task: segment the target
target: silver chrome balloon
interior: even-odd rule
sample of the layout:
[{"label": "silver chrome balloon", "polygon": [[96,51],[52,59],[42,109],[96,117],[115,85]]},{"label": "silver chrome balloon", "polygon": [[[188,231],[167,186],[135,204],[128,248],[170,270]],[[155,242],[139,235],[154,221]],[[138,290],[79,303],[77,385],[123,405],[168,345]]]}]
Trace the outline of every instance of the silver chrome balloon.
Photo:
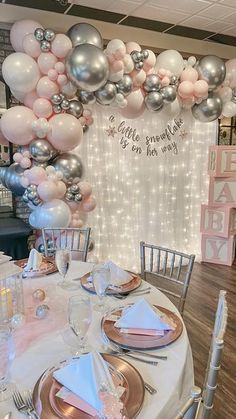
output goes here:
[{"label": "silver chrome balloon", "polygon": [[212,55],[208,55],[206,56],[201,58],[198,63],[196,68],[198,72],[199,76],[199,79],[205,80],[208,83],[209,87],[209,91],[213,90],[222,84],[225,78],[226,73],[226,69],[224,61],[219,57]]},{"label": "silver chrome balloon", "polygon": [[144,63],[145,62],[141,61],[137,63],[135,63],[135,69],[137,70],[141,70],[143,68],[144,64]]},{"label": "silver chrome balloon", "polygon": [[83,107],[82,103],[77,100],[71,100],[69,103],[69,108],[66,112],[76,117],[77,118],[81,117],[83,112]]},{"label": "silver chrome balloon", "polygon": [[83,169],[82,162],[79,156],[71,153],[63,153],[54,159],[54,160],[51,164],[56,170],[57,171],[61,171],[63,175],[62,179],[65,183],[70,184],[72,183],[75,178],[81,178],[83,174]]},{"label": "silver chrome balloon", "polygon": [[126,96],[131,92],[133,87],[133,83],[132,79],[128,74],[124,74],[123,78],[119,81],[116,84],[117,88],[117,92],[120,93],[121,93],[125,96]]},{"label": "silver chrome balloon", "polygon": [[147,75],[146,79],[143,86],[146,92],[159,91],[161,87],[161,82],[159,77],[155,74],[149,74],[151,75]]},{"label": "silver chrome balloon", "polygon": [[202,122],[210,122],[215,120],[221,115],[223,106],[223,103],[220,97],[215,93],[210,93],[212,94],[209,94],[208,98],[204,100],[199,104],[195,104],[192,108],[192,113],[195,118],[196,119]]},{"label": "silver chrome balloon", "polygon": [[25,190],[26,189],[22,186],[20,181],[25,169],[22,169],[19,163],[13,163],[12,165],[7,168],[4,178],[5,183],[7,188],[12,191],[15,195],[20,196],[22,196]]},{"label": "silver chrome balloon", "polygon": [[74,195],[74,200],[75,202],[79,202],[82,201],[82,195],[79,193]]},{"label": "silver chrome balloon", "polygon": [[78,184],[74,184],[72,185],[67,189],[69,189],[71,193],[75,194],[79,193],[80,189]]},{"label": "silver chrome balloon", "polygon": [[163,105],[163,98],[161,94],[162,93],[156,92],[149,92],[145,98],[145,102],[148,109],[152,111],[157,111],[161,109]]},{"label": "silver chrome balloon", "polygon": [[51,102],[56,105],[59,105],[61,103],[62,99],[60,94],[53,94],[51,97]]},{"label": "silver chrome balloon", "polygon": [[149,55],[149,51],[147,50],[143,50],[141,51],[142,55],[142,56],[144,60],[147,59]]},{"label": "silver chrome balloon", "polygon": [[36,28],[35,32],[34,30],[34,35],[37,41],[42,41],[44,38],[44,30],[41,28]]},{"label": "silver chrome balloon", "polygon": [[176,85],[178,82],[178,77],[176,75],[172,75],[170,78],[170,85]]},{"label": "silver chrome balloon", "polygon": [[137,63],[143,60],[143,57],[141,51],[137,51],[136,50],[132,51],[130,55],[131,55],[131,57],[135,64],[136,63]]},{"label": "silver chrome balloon", "polygon": [[95,95],[97,99],[98,103],[102,104],[103,105],[107,105],[111,104],[114,100],[117,93],[117,89],[115,84],[109,81],[102,87],[95,92]]},{"label": "silver chrome balloon", "polygon": [[70,106],[70,104],[69,100],[65,99],[62,100],[60,105],[61,109],[66,110],[68,110]]},{"label": "silver chrome balloon", "polygon": [[62,111],[61,106],[59,105],[53,105],[52,108],[54,113],[57,114],[61,113]]},{"label": "silver chrome balloon", "polygon": [[74,195],[71,193],[70,192],[66,192],[65,197],[66,200],[70,201],[74,201]]},{"label": "silver chrome balloon", "polygon": [[66,69],[68,77],[74,85],[81,89],[93,92],[97,90],[105,84],[108,78],[109,74],[109,66],[107,58],[102,50],[95,46],[90,44],[82,44],[84,45],[79,45],[72,49],[67,56],[66,61]]},{"label": "silver chrome balloon", "polygon": [[176,98],[177,90],[175,86],[174,86],[169,85],[162,88],[161,88],[160,92],[163,98],[164,103],[173,103]]},{"label": "silver chrome balloon", "polygon": [[49,52],[51,48],[51,44],[50,42],[46,40],[42,40],[40,43],[40,47],[42,52]]},{"label": "silver chrome balloon", "polygon": [[44,304],[43,305],[39,305],[36,309],[36,313],[35,311],[36,316],[38,319],[42,319],[46,317],[47,316],[50,309],[48,305]]},{"label": "silver chrome balloon", "polygon": [[103,49],[103,40],[101,35],[95,27],[87,23],[78,23],[74,25],[67,31],[67,35],[70,39],[72,43],[73,47],[83,44],[91,44],[101,49]]},{"label": "silver chrome balloon", "polygon": [[81,90],[77,92],[77,94],[78,98],[81,103],[86,105],[88,104],[92,104],[96,102],[96,97],[95,99],[94,93],[83,90]]},{"label": "silver chrome balloon", "polygon": [[45,40],[50,42],[54,40],[55,36],[55,32],[51,29],[48,28],[44,30],[44,38]]},{"label": "silver chrome balloon", "polygon": [[45,139],[35,139],[30,143],[29,148],[30,153],[33,159],[40,163],[44,163],[54,158],[58,153],[51,144]]},{"label": "silver chrome balloon", "polygon": [[5,176],[8,168],[6,167],[0,167],[0,183],[4,186],[6,187],[5,180]]}]

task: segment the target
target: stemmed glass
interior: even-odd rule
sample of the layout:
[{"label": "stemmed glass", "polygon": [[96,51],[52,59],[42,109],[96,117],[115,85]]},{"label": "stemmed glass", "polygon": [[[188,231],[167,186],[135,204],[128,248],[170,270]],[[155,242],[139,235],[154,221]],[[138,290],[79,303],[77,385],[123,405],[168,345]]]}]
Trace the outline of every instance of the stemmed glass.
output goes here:
[{"label": "stemmed glass", "polygon": [[5,325],[0,325],[0,402],[8,399],[11,397],[13,389],[13,384],[9,382],[8,378],[10,363],[10,359],[12,355],[13,349],[13,342],[11,332],[9,327]]},{"label": "stemmed glass", "polygon": [[72,296],[69,300],[68,311],[68,315],[69,323],[70,327],[76,336],[78,345],[76,355],[79,355],[85,352],[85,338],[92,320],[92,309],[91,305],[90,298],[85,296],[81,297],[82,296]]},{"label": "stemmed glass", "polygon": [[93,307],[99,311],[103,312],[107,309],[104,303],[104,298],[106,295],[106,290],[110,284],[111,282],[111,277],[110,270],[109,268],[104,266],[105,265],[95,265],[95,266],[92,273],[92,277],[93,283],[96,293],[99,298],[98,304]]},{"label": "stemmed glass", "polygon": [[56,265],[60,274],[63,278],[63,280],[58,283],[59,286],[65,289],[69,289],[73,290],[78,288],[78,285],[74,283],[71,281],[66,280],[66,276],[70,266],[71,262],[71,250],[67,248],[63,249],[57,249],[55,255],[55,259]]}]

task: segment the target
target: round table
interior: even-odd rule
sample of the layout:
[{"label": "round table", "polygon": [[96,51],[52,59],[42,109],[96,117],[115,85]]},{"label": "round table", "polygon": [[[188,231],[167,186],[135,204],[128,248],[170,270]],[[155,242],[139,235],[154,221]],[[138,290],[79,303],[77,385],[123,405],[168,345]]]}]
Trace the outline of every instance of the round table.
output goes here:
[{"label": "round table", "polygon": [[[89,294],[81,287],[76,291],[70,292],[56,286],[61,276],[57,273],[43,277],[24,279],[25,305],[25,310],[34,314],[35,309],[35,303],[31,297],[34,290],[40,288],[46,290],[47,298],[46,302],[50,307],[50,315],[43,320],[38,320],[31,317],[31,323],[27,323],[15,332],[16,348],[16,356],[11,367],[11,377],[20,391],[32,389],[37,380],[44,370],[54,365],[59,361],[71,356],[71,349],[68,345],[66,335],[68,331],[67,320],[67,308],[68,298],[74,294]],[[184,325],[182,335],[174,342],[166,347],[151,352],[169,357],[166,361],[160,360],[158,366],[152,366],[127,358],[123,358],[136,367],[145,381],[157,389],[157,393],[153,396],[146,392],[143,406],[138,416],[139,419],[170,419],[175,416],[177,410],[189,396],[194,379],[192,356],[186,329]],[[104,347],[101,331],[101,313],[93,310],[93,320],[88,332],[88,341],[90,346],[99,351],[103,351]],[[149,302],[170,309],[180,316],[176,308],[165,295],[152,286],[150,294],[142,296]],[[73,261],[67,278],[76,279],[91,271],[93,264]],[[106,302],[111,309],[126,304],[135,302],[139,297],[132,295],[121,301],[110,296],[106,296]],[[13,411],[12,419],[19,419],[23,416],[16,410],[12,400],[0,404],[0,418],[9,411]],[[91,296],[92,302],[96,300],[97,296]],[[141,288],[146,287],[146,283],[142,282]]]}]

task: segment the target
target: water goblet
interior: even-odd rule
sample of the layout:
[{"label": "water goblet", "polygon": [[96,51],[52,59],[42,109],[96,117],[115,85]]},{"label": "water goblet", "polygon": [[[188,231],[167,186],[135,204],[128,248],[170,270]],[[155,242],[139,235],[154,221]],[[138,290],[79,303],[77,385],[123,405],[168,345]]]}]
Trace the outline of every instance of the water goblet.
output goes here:
[{"label": "water goblet", "polygon": [[81,297],[82,296],[73,296],[69,299],[68,310],[68,318],[70,327],[76,336],[77,338],[77,346],[76,355],[80,355],[86,351],[85,344],[85,339],[90,325],[92,320],[92,310],[90,298],[85,296]]},{"label": "water goblet", "polygon": [[13,341],[10,328],[6,325],[0,325],[0,355],[1,353],[0,360],[0,402],[9,399],[12,395],[13,388],[13,384],[9,382],[9,377],[10,360],[13,353]]},{"label": "water goblet", "polygon": [[60,274],[63,278],[63,280],[58,283],[59,286],[65,289],[73,290],[78,288],[78,285],[74,283],[71,281],[66,280],[66,276],[70,266],[71,262],[71,250],[67,248],[63,249],[57,249],[55,253],[55,259],[56,265]]},{"label": "water goblet", "polygon": [[98,304],[93,307],[98,311],[104,312],[106,310],[106,306],[104,303],[104,298],[106,295],[106,290],[110,284],[111,283],[111,279],[110,270],[109,268],[103,265],[96,265],[93,270],[92,275],[93,284],[97,295],[99,299],[99,300]]}]

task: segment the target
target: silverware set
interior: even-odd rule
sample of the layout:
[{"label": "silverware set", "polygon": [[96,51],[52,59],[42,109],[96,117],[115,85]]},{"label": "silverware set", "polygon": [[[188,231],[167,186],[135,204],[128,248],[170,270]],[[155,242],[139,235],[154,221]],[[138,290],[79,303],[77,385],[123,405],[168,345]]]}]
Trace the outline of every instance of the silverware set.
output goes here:
[{"label": "silverware set", "polygon": [[19,411],[29,418],[32,419],[40,419],[39,415],[37,414],[33,405],[32,397],[30,393],[29,392],[24,396],[17,390],[15,390],[12,396],[13,398],[14,403],[18,411]]},{"label": "silverware set", "polygon": [[138,289],[133,291],[125,292],[114,294],[112,296],[118,299],[124,299],[128,297],[133,295],[135,296],[139,296],[143,295],[148,294],[150,293],[151,287],[147,287],[149,288]]}]

